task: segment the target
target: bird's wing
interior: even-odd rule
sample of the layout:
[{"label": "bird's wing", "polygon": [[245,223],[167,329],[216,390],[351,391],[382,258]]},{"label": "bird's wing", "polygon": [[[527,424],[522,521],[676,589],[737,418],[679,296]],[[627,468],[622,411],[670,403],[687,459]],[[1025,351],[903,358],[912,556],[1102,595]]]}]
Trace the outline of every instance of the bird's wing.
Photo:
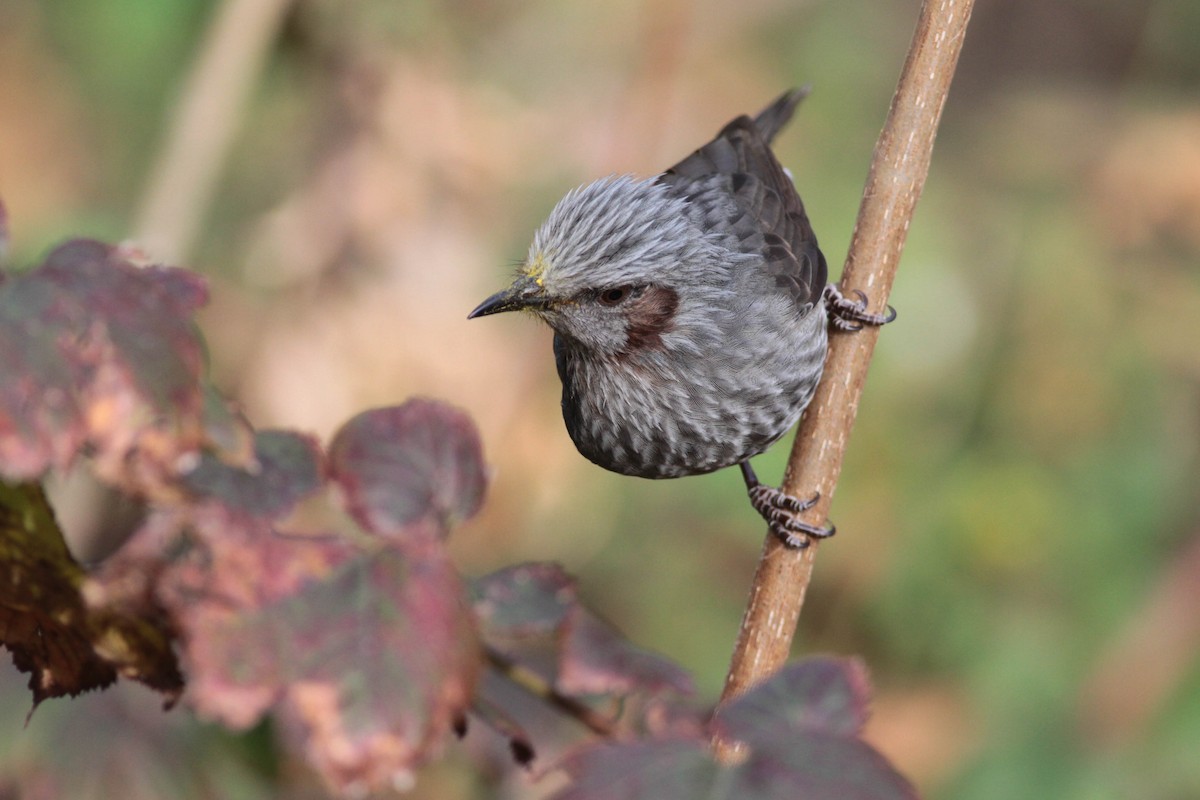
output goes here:
[{"label": "bird's wing", "polygon": [[662,174],[658,179],[704,210],[707,223],[728,232],[739,251],[763,256],[766,270],[779,288],[789,293],[801,309],[811,307],[821,296],[827,280],[827,265],[794,185],[770,149],[769,142],[789,119],[806,92],[793,90],[783,95],[754,119],[743,115],[727,124],[714,139]]},{"label": "bird's wing", "polygon": [[755,117],[755,124],[765,141],[770,144],[778,133],[791,119],[800,102],[808,96],[811,87],[807,85],[798,89],[793,89],[784,93]]}]

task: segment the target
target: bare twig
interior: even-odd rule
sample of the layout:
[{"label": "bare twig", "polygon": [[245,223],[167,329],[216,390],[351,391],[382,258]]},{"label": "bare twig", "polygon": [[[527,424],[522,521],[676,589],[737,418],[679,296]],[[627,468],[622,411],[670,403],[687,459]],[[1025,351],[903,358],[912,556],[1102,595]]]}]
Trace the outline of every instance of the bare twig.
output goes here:
[{"label": "bare twig", "polygon": [[[864,291],[881,310],[889,294],[911,217],[924,184],[939,119],[960,52],[973,0],[925,0],[885,126],[877,142],[841,284],[843,292]],[[799,497],[820,491],[820,500],[805,519],[819,526],[827,517],[879,329],[868,327],[858,333],[833,335],[822,381],[798,431],[784,481],[784,490]],[[804,550],[787,549],[774,535],[767,535],[722,697],[724,703],[776,671],[786,662],[812,570],[816,544]]]},{"label": "bare twig", "polygon": [[257,85],[261,69],[293,0],[225,0],[216,12],[189,75],[169,127],[162,150],[154,166],[133,227],[133,237],[154,259],[175,263],[185,260],[209,205],[222,166],[252,89]]},{"label": "bare twig", "polygon": [[563,694],[556,689],[546,680],[532,670],[524,667],[492,647],[484,645],[484,655],[489,665],[498,672],[525,690],[572,718],[602,738],[612,738],[616,732],[615,722],[578,699]]}]

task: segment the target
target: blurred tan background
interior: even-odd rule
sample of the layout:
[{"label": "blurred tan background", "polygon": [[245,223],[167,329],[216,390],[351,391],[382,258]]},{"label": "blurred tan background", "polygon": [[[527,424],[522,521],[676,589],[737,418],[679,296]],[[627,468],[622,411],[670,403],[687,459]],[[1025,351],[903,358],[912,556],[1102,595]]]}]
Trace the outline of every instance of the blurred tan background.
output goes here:
[{"label": "blurred tan background", "polygon": [[[579,577],[586,600],[634,639],[690,667],[709,702],[720,688],[762,535],[736,472],[658,483],[610,475],[577,455],[561,423],[549,331],[523,317],[465,321],[467,311],[506,282],[536,226],[566,189],[608,173],[654,174],[694,149],[737,113],[756,111],[786,87],[811,82],[815,89],[776,148],[794,174],[835,276],[844,256],[872,148],[903,60],[918,4],[896,0],[564,3],[554,0],[294,0],[146,3],[135,0],[0,0],[0,193],[10,213],[13,264],[29,265],[64,236],[138,240],[151,254],[206,274],[214,297],[202,320],[215,380],[259,424],[330,434],[357,410],[429,394],[467,409],[479,423],[494,477],[485,511],[455,534],[453,554],[469,575],[521,560],[560,560]],[[1197,798],[1200,786],[1200,5],[1193,0],[979,0],[892,300],[901,317],[882,334],[833,512],[841,534],[821,551],[796,651],[863,655],[878,693],[869,737],[931,798]],[[312,796],[313,786],[273,743],[269,725],[237,737],[158,710],[154,697],[135,687],[42,707],[22,732],[27,696],[14,669],[0,669],[0,796],[251,797]],[[498,764],[480,769],[466,744],[420,776],[418,798],[539,797],[538,786]],[[759,459],[759,474],[778,480],[788,444]]]}]

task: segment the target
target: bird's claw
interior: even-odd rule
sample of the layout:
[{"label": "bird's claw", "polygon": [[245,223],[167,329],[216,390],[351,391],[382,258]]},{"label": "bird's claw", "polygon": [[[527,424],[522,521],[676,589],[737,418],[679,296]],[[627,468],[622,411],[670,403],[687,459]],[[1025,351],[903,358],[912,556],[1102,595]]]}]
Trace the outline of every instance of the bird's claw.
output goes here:
[{"label": "bird's claw", "polygon": [[868,298],[861,290],[852,290],[858,300],[849,300],[835,284],[827,284],[824,291],[826,310],[830,323],[840,331],[860,331],[865,325],[880,326],[888,323],[896,319],[896,311],[889,304],[886,315],[867,312]]},{"label": "bird's claw", "polygon": [[801,513],[813,507],[819,498],[819,492],[809,499],[803,500],[767,485],[759,484],[749,491],[752,504],[761,514],[763,508],[785,513]]},{"label": "bird's claw", "polygon": [[813,507],[819,498],[819,493],[815,493],[812,497],[802,500],[773,487],[757,483],[748,489],[751,504],[766,521],[772,533],[789,547],[796,549],[806,549],[813,539],[823,539],[832,536],[836,531],[835,526],[820,527],[800,520],[797,515]]}]

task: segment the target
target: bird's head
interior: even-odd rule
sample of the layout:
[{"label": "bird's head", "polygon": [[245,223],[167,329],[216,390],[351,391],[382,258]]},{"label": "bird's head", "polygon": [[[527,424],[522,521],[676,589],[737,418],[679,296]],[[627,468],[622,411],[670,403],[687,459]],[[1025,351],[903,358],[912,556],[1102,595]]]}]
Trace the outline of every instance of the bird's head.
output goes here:
[{"label": "bird's head", "polygon": [[561,200],[537,232],[516,280],[506,289],[488,298],[469,314],[470,318],[519,309],[535,313],[574,345],[601,356],[618,356],[646,348],[662,348],[663,337],[675,329],[683,306],[710,286],[719,285],[720,250],[688,216],[686,202],[652,180],[641,181],[625,176],[602,179],[572,191]]}]

